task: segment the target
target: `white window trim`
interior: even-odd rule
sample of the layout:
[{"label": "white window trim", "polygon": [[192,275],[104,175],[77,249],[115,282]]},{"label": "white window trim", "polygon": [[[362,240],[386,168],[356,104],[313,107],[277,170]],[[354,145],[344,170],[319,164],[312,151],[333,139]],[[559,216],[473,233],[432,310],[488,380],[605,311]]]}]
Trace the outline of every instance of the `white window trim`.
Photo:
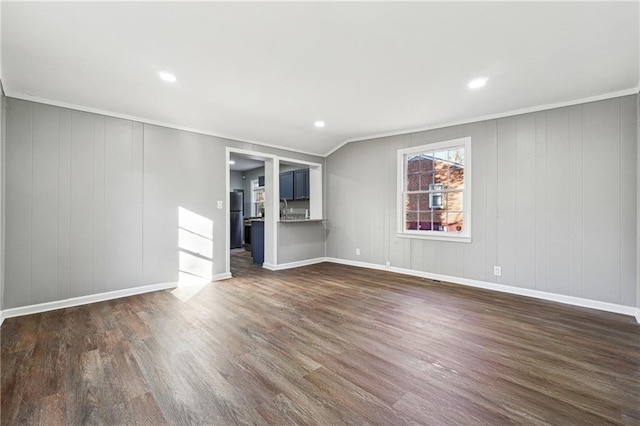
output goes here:
[{"label": "white window trim", "polygon": [[[471,137],[461,138],[433,143],[401,149],[397,151],[397,237],[459,242],[472,242],[471,226],[472,170]],[[465,160],[464,169],[464,188],[462,192],[464,203],[463,214],[464,232],[460,233],[450,233],[438,231],[428,231],[406,230],[404,228],[405,217],[404,208],[405,163],[405,156],[450,147],[455,145],[460,146],[464,146],[464,156]]]},{"label": "white window trim", "polygon": [[263,192],[263,194],[265,190],[264,187],[258,187],[258,183],[259,179],[253,179],[250,181],[251,185],[251,216],[253,217],[257,217],[258,213],[256,203],[257,205],[257,200],[256,193],[259,192]]}]

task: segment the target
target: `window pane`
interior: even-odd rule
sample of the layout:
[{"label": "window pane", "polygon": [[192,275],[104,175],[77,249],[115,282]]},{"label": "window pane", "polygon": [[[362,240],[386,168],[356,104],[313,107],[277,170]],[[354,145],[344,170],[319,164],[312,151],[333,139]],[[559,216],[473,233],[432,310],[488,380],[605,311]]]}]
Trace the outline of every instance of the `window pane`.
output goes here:
[{"label": "window pane", "polygon": [[463,189],[464,185],[464,167],[459,167],[453,164],[449,169],[449,180],[448,189]]},{"label": "window pane", "polygon": [[434,211],[433,213],[432,224],[432,230],[435,231],[443,231],[446,223],[446,212],[444,211]]},{"label": "window pane", "polygon": [[450,150],[448,152],[448,161],[453,164],[463,166],[464,164],[464,149],[462,148],[456,148],[458,149]]},{"label": "window pane", "polygon": [[432,230],[432,213],[430,212],[420,212],[419,215],[419,230],[427,231]]},{"label": "window pane", "polygon": [[420,171],[420,166],[421,156],[409,156],[407,159],[407,173],[415,173]]},{"label": "window pane", "polygon": [[423,194],[406,194],[405,197],[405,211],[409,212],[410,211],[418,211],[419,196]]},{"label": "window pane", "polygon": [[429,189],[429,185],[433,184],[433,173],[431,172],[426,172],[420,175],[420,190],[427,190]]},{"label": "window pane", "polygon": [[441,209],[445,207],[446,194],[441,192],[434,192],[428,194],[428,207],[431,209]]},{"label": "window pane", "polygon": [[416,191],[420,189],[420,183],[421,175],[417,173],[412,173],[407,175],[407,186],[406,190],[409,191]]},{"label": "window pane", "polygon": [[454,211],[463,211],[463,192],[452,192],[447,194],[446,199],[446,209]]},{"label": "window pane", "polygon": [[446,166],[441,166],[437,168],[434,174],[434,183],[437,184],[441,184],[445,185],[445,188],[448,188],[449,175],[448,170],[449,172],[449,168],[445,165]]},{"label": "window pane", "polygon": [[436,151],[438,152],[434,152],[433,157],[437,160],[441,160],[446,162],[448,159],[448,152],[446,151]]},{"label": "window pane", "polygon": [[418,210],[424,212],[424,211],[428,211],[430,209],[429,202],[429,194],[421,193],[423,194],[419,194],[419,197]]},{"label": "window pane", "polygon": [[433,158],[429,156],[425,156],[423,160],[421,161],[420,166],[420,171],[424,173],[433,171],[434,167],[434,162]]},{"label": "window pane", "polygon": [[405,229],[410,230],[416,230],[417,228],[418,222],[417,224],[418,213],[416,212],[408,212],[406,213],[405,222]]},{"label": "window pane", "polygon": [[463,232],[463,212],[455,212],[449,211],[447,214],[447,228],[449,232]]}]

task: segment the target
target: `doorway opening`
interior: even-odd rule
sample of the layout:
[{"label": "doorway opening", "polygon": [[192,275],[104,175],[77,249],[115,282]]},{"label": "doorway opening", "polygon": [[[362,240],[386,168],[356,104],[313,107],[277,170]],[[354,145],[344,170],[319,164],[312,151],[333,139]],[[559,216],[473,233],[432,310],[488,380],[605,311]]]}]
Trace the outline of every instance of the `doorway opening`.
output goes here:
[{"label": "doorway opening", "polygon": [[265,158],[257,154],[230,151],[229,156],[229,209],[228,213],[229,241],[229,270],[233,276],[245,276],[250,274],[251,268],[260,267],[264,263],[265,247],[264,241],[265,209],[267,188],[265,174]]}]

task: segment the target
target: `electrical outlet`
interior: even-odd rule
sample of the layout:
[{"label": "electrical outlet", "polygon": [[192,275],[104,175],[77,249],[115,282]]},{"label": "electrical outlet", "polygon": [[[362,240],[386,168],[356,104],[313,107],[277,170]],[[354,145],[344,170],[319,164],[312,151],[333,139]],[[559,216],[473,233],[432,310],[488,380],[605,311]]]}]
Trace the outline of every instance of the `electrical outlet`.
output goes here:
[{"label": "electrical outlet", "polygon": [[360,248],[356,248],[356,255],[359,256],[360,256],[361,252],[360,253]]},{"label": "electrical outlet", "polygon": [[391,267],[391,265],[389,261],[387,261],[385,265],[387,268]]},{"label": "electrical outlet", "polygon": [[223,201],[221,200],[217,200],[217,209],[223,209]]},{"label": "electrical outlet", "polygon": [[494,276],[496,276],[498,277],[502,275],[501,268],[501,266],[494,266]]}]

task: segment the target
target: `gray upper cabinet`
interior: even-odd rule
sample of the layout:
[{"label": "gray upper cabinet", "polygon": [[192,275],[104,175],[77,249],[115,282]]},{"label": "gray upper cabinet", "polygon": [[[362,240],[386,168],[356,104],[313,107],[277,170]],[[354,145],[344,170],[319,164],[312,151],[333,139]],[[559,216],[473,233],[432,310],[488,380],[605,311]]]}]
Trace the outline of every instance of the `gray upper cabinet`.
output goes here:
[{"label": "gray upper cabinet", "polygon": [[302,169],[293,171],[294,182],[293,189],[293,196],[294,200],[305,200],[309,199],[309,169]]},{"label": "gray upper cabinet", "polygon": [[294,192],[294,179],[293,170],[288,172],[284,172],[279,174],[280,184],[280,199],[289,201],[293,200]]},{"label": "gray upper cabinet", "polygon": [[294,200],[309,200],[309,169],[301,169],[299,170],[289,171],[280,173],[280,199],[289,201]]}]

